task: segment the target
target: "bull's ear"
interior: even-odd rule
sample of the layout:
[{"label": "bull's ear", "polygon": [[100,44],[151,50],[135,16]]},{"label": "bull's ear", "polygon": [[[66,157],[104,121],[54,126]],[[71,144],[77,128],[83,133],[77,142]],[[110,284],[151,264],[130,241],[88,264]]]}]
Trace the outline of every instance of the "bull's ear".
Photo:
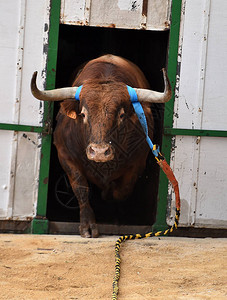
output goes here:
[{"label": "bull's ear", "polygon": [[75,111],[69,111],[71,112],[67,112],[67,116],[70,118],[75,119],[77,118],[77,115]]},{"label": "bull's ear", "polygon": [[61,103],[61,105],[60,112],[64,114],[70,118],[72,119],[76,119],[77,117],[77,112],[76,112],[78,109],[78,105],[75,100],[68,100]]}]

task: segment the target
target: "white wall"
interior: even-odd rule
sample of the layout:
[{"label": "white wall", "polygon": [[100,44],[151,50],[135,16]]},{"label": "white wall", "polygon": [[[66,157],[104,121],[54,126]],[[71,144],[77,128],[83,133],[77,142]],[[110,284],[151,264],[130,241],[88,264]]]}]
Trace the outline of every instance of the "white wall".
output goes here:
[{"label": "white wall", "polygon": [[[227,65],[227,22],[227,2],[223,0],[185,0],[185,12],[182,16],[182,47],[179,58],[180,64],[179,91],[176,95],[174,113],[174,128],[217,130],[227,130],[227,103],[226,99]],[[172,154],[171,165],[179,182],[182,201],[182,212],[180,224],[185,226],[210,227],[220,228],[227,227],[227,139],[223,137],[203,137],[177,136],[175,140],[175,148]]]},{"label": "white wall", "polygon": [[170,20],[171,0],[149,0],[147,7],[147,16],[143,14],[143,0],[113,0],[109,1],[103,0],[61,0],[61,24],[82,25],[123,28],[133,29],[162,30],[169,28]]},{"label": "white wall", "polygon": [[[43,45],[47,42],[48,31],[44,32],[44,25],[46,22],[49,29],[49,0],[43,0],[39,1],[33,0],[9,0],[0,2],[1,19],[0,20],[0,66],[1,98],[0,123],[41,126],[43,111],[42,104],[33,98],[30,91],[30,81],[33,71],[38,70],[40,75],[43,70],[43,78],[39,77],[39,86],[42,87],[45,80],[46,55],[43,50]],[[18,219],[22,220],[35,215],[36,211],[38,179],[39,174],[40,146],[41,140],[37,133],[28,133],[0,130],[0,219]]]}]

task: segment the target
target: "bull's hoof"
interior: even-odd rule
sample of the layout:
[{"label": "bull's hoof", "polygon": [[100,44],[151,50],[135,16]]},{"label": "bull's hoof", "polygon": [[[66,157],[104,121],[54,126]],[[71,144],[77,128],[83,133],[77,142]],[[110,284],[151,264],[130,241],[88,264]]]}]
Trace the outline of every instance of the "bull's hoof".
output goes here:
[{"label": "bull's hoof", "polygon": [[97,224],[93,223],[94,224],[86,225],[80,225],[80,233],[81,237],[88,238],[95,238],[99,237],[99,233]]}]

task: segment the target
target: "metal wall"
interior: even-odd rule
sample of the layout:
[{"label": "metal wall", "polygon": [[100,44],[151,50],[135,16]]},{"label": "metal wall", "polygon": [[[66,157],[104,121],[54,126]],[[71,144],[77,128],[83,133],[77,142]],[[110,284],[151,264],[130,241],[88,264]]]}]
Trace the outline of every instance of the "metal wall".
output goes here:
[{"label": "metal wall", "polygon": [[[223,228],[227,228],[227,120],[226,116],[227,108],[226,96],[227,66],[227,41],[225,37],[227,33],[227,2],[223,0],[210,0],[192,1],[186,0],[183,6],[181,28],[181,44],[179,50],[179,63],[178,78],[174,111],[173,133],[179,133],[173,139],[173,146],[171,156],[171,165],[179,182],[182,201],[182,213],[179,225],[183,226]],[[171,187],[169,193],[169,205],[173,197]],[[171,224],[171,213],[167,221]],[[172,201],[172,208],[175,203]]]},{"label": "metal wall", "polygon": [[35,216],[36,212],[40,158],[40,147],[41,141],[40,137],[43,115],[43,107],[41,102],[35,100],[30,93],[30,81],[32,73],[36,69],[39,73],[39,86],[43,87],[45,80],[45,74],[47,55],[45,48],[48,40],[49,20],[49,1],[21,0],[0,1],[1,18],[0,23],[0,65],[1,99],[0,122],[0,201],[0,219],[26,220]]},{"label": "metal wall", "polygon": [[169,29],[170,25],[171,0],[116,0],[109,1],[101,0],[80,0],[76,1],[72,0],[61,0],[61,15],[60,22],[63,24],[108,27],[118,28],[133,29],[162,30]]}]

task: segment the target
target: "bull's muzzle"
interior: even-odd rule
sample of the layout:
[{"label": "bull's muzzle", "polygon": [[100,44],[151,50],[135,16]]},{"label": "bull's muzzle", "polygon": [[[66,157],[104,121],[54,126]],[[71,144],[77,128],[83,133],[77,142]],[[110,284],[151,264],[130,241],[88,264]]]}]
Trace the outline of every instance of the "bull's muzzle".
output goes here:
[{"label": "bull's muzzle", "polygon": [[99,144],[94,143],[90,143],[87,148],[86,150],[87,158],[90,160],[97,162],[107,162],[114,159],[114,152],[113,147],[109,144],[105,143]]}]

